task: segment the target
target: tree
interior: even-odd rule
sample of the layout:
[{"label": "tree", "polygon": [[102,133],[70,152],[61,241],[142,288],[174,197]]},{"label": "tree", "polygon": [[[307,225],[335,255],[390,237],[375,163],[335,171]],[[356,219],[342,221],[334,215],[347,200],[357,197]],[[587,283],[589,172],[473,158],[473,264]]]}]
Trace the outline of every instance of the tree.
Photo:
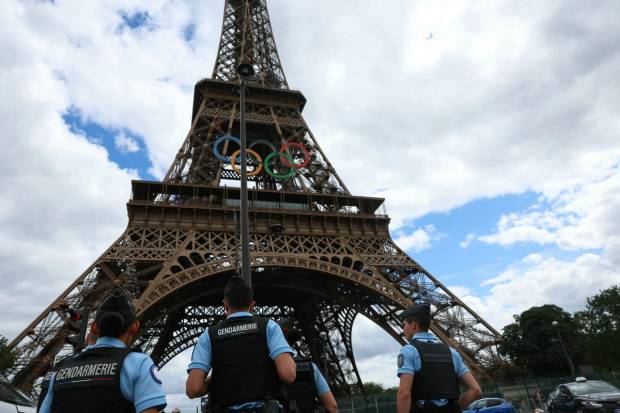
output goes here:
[{"label": "tree", "polygon": [[371,382],[367,382],[363,384],[364,390],[366,395],[373,395],[382,394],[386,391],[385,390],[382,385],[377,383]]},{"label": "tree", "polygon": [[584,338],[585,358],[587,362],[597,367],[611,370],[620,364],[620,286],[613,286],[587,299],[586,310],[574,314]]},{"label": "tree", "polygon": [[3,372],[12,367],[16,356],[13,349],[9,348],[7,344],[7,339],[0,335],[0,373]]},{"label": "tree", "polygon": [[[570,356],[575,364],[581,361],[581,336],[578,332],[577,323],[569,313],[557,306],[548,304],[538,307],[533,307],[514,317],[516,322],[505,326],[503,335],[504,339],[500,346],[500,352],[508,357],[518,367],[537,375],[569,374],[569,370],[567,361],[558,338],[558,329]],[[558,321],[557,329],[552,325],[553,321]]]}]

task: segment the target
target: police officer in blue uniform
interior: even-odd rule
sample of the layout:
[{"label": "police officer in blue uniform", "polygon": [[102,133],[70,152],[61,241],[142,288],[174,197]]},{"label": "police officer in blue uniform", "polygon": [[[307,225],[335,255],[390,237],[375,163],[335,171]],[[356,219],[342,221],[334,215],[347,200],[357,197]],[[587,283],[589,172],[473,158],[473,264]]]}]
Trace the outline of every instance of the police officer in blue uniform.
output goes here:
[{"label": "police officer in blue uniform", "polygon": [[[480,387],[457,351],[440,342],[436,336],[428,331],[430,326],[430,306],[426,304],[418,304],[409,307],[400,314],[403,324],[403,332],[408,342],[400,351],[397,360],[400,383],[397,395],[397,413],[457,413],[481,396],[481,391]],[[465,392],[460,396],[458,383],[459,379],[466,388]]]},{"label": "police officer in blue uniform", "polygon": [[[310,357],[297,356],[293,357],[296,364],[296,378],[294,383],[285,386],[289,405],[289,411],[292,413],[313,413],[321,411],[326,411],[330,413],[338,413],[338,408],[337,403],[325,379],[316,365]],[[278,322],[288,342],[293,344],[301,338],[301,333],[295,326],[294,320],[290,318],[285,318]]]},{"label": "police officer in blue uniform", "polygon": [[[187,397],[194,398],[204,396],[208,391],[210,408],[214,412],[258,412],[279,410],[279,405],[285,404],[286,400],[283,383],[292,383],[295,379],[296,372],[293,358],[294,352],[286,341],[280,328],[273,320],[254,316],[251,312],[254,305],[252,289],[241,277],[232,276],[225,288],[223,301],[227,319],[206,330],[200,337],[194,349],[188,369],[189,374],[186,384]],[[213,372],[207,384],[206,378],[211,369]]]},{"label": "police officer in blue uniform", "polygon": [[96,315],[94,333],[99,337],[94,345],[82,352],[60,362],[54,369],[50,376],[48,389],[38,413],[76,413],[80,412],[99,413],[115,412],[124,413],[156,413],[166,407],[166,399],[156,367],[150,357],[127,347],[139,330],[139,322],[136,318],[135,310],[130,300],[119,290],[115,290],[99,307]]}]

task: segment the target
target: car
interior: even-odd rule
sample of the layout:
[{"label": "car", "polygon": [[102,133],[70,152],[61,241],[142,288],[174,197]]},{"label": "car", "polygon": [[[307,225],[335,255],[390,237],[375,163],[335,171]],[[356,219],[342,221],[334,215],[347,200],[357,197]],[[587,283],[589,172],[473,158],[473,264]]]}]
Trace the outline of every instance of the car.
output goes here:
[{"label": "car", "polygon": [[22,392],[11,384],[4,382],[0,382],[0,413],[35,413],[35,404]]},{"label": "car", "polygon": [[516,413],[516,409],[512,404],[505,400],[500,398],[484,398],[476,401],[470,404],[462,413]]},{"label": "car", "polygon": [[588,380],[582,377],[578,377],[575,382],[562,384],[556,387],[550,395],[548,403],[548,413],[620,413],[620,389],[604,381],[596,380]]}]

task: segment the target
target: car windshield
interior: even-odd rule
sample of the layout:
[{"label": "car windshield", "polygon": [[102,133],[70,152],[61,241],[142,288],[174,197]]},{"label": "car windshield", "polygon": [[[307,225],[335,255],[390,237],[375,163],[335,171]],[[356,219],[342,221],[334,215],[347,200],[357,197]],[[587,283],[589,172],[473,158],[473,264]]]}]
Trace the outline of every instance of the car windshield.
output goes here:
[{"label": "car windshield", "polygon": [[617,388],[613,386],[608,383],[600,381],[589,381],[587,382],[571,383],[567,385],[572,394],[577,396],[581,395],[599,393],[620,392]]},{"label": "car windshield", "polygon": [[34,404],[22,393],[20,391],[5,383],[0,383],[0,401],[22,406],[34,407]]}]

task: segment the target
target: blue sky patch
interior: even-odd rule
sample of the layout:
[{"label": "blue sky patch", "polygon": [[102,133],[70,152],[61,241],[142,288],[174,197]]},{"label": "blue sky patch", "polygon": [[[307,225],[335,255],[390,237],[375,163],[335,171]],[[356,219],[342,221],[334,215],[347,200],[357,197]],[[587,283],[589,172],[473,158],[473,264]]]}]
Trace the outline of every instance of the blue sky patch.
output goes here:
[{"label": "blue sky patch", "polygon": [[[418,252],[408,251],[412,258],[445,284],[466,286],[475,292],[483,292],[488,288],[479,286],[482,282],[496,276],[528,255],[534,253],[547,257],[569,260],[589,251],[565,251],[552,244],[542,246],[536,243],[520,243],[506,247],[473,240],[466,249],[459,245],[468,234],[485,235],[495,233],[497,223],[502,215],[524,211],[539,203],[539,194],[532,192],[522,194],[510,195],[476,200],[446,213],[430,213],[416,220],[415,227],[423,228],[428,225],[432,225],[440,236],[432,242],[432,247]],[[402,228],[406,233],[416,229],[411,226]]]},{"label": "blue sky patch", "polygon": [[117,32],[122,32],[125,27],[129,27],[131,30],[135,30],[144,27],[150,30],[153,29],[152,19],[147,11],[138,11],[130,14],[125,11],[121,11],[119,14],[123,21],[117,29]]},{"label": "blue sky patch", "polygon": [[183,35],[184,39],[188,42],[191,42],[195,37],[196,26],[192,23],[189,24],[183,27]]},{"label": "blue sky patch", "polygon": [[72,132],[86,135],[88,139],[102,146],[107,150],[109,159],[123,169],[136,169],[142,179],[156,179],[149,172],[151,164],[142,138],[125,129],[107,128],[99,124],[83,118],[78,109],[71,109],[69,112],[63,115],[63,120],[67,124]]}]

